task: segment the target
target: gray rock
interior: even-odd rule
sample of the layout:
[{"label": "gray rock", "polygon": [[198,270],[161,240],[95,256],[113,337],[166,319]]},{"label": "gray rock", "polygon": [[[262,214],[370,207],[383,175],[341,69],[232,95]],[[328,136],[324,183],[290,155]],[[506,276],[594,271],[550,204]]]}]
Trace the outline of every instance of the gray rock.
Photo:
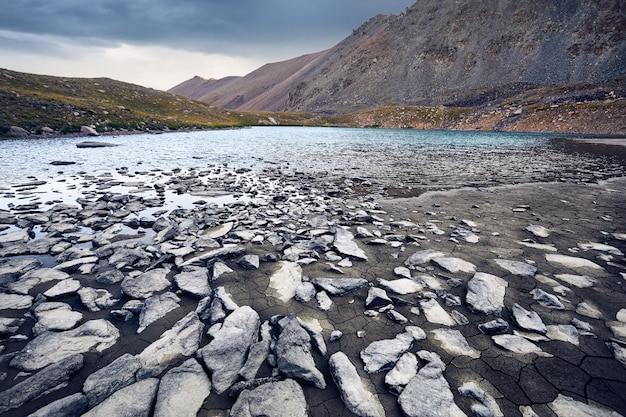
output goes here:
[{"label": "gray rock", "polygon": [[543,334],[546,334],[547,330],[545,325],[540,317],[537,313],[533,311],[529,311],[525,309],[521,306],[516,303],[512,307],[511,312],[513,318],[517,325],[523,329]]},{"label": "gray rock", "polygon": [[467,290],[466,301],[470,309],[474,312],[486,314],[497,314],[501,312],[504,307],[505,290],[509,283],[498,277],[487,273],[477,272],[467,285]]},{"label": "gray rock", "polygon": [[339,390],[344,404],[349,411],[360,417],[385,417],[385,412],[376,394],[369,390],[364,383],[354,366],[343,352],[338,352],[329,357],[329,370]]},{"label": "gray rock", "polygon": [[439,257],[443,257],[446,255],[442,252],[430,249],[418,251],[412,254],[403,264],[408,267],[412,267],[421,265],[425,264],[429,262],[433,259]]},{"label": "gray rock", "polygon": [[245,380],[251,380],[255,378],[258,371],[268,356],[270,352],[271,337],[270,333],[271,327],[267,321],[261,325],[260,332],[260,340],[253,343],[250,348],[247,359],[243,367],[239,371],[239,376]]},{"label": "gray rock", "polygon": [[550,294],[537,287],[530,292],[533,297],[533,300],[537,301],[542,305],[546,307],[554,309],[562,310],[566,308],[556,295]]},{"label": "gray rock", "polygon": [[287,379],[283,381],[271,382],[259,386],[251,390],[244,390],[239,396],[230,411],[229,417],[308,417],[308,406],[302,389],[298,383],[291,379]]},{"label": "gray rock", "polygon": [[239,256],[245,253],[245,249],[241,246],[237,245],[225,245],[224,247],[215,249],[203,254],[194,256],[188,259],[179,266],[181,267],[189,265],[196,263],[202,263],[209,264],[216,260],[230,258]]},{"label": "gray rock", "polygon": [[[101,142],[84,141],[76,144],[76,148],[93,148],[111,146],[116,146],[114,145]],[[81,126],[80,131],[81,134],[89,136],[99,136],[99,133],[93,128],[89,126]]]},{"label": "gray rock", "polygon": [[417,357],[412,352],[407,352],[400,357],[393,369],[390,370],[385,376],[385,385],[394,393],[399,394],[403,391],[405,386],[409,383],[412,378],[416,376],[418,369],[418,364]]},{"label": "gray rock", "polygon": [[31,307],[33,302],[33,297],[28,295],[8,294],[4,293],[0,293],[0,310],[12,310],[27,309]]},{"label": "gray rock", "polygon": [[298,301],[304,303],[311,301],[315,297],[317,292],[314,285],[310,282],[302,282],[296,287],[295,298]]},{"label": "gray rock", "polygon": [[559,394],[555,400],[547,405],[559,417],[621,417],[620,414],[603,406],[594,404],[587,404],[573,399],[562,394]]},{"label": "gray rock", "polygon": [[126,353],[113,361],[108,365],[94,372],[88,376],[83,385],[83,391],[88,400],[89,408],[92,408],[107,398],[116,391],[136,382],[135,374],[141,367],[139,359],[131,354]]},{"label": "gray rock", "polygon": [[401,356],[410,350],[414,342],[414,338],[411,333],[406,332],[397,335],[394,339],[387,339],[372,342],[365,348],[360,351],[360,356],[365,365],[365,371],[369,373],[375,373],[393,368]]},{"label": "gray rock", "polygon": [[73,328],[82,320],[83,316],[81,312],[72,311],[71,307],[69,304],[58,302],[44,302],[36,306],[33,312],[38,322],[33,327],[33,334],[37,336],[47,331],[59,331],[68,330]]},{"label": "gray rock", "polygon": [[527,226],[525,230],[531,233],[535,236],[538,237],[545,238],[549,237],[550,233],[550,231],[544,227],[543,226],[530,224],[531,225]]},{"label": "gray rock", "polygon": [[514,261],[501,259],[494,259],[495,263],[502,268],[510,272],[511,274],[520,276],[529,277],[533,277],[537,271],[536,267],[525,262]]},{"label": "gray rock", "polygon": [[478,327],[481,332],[488,335],[495,334],[505,333],[509,330],[509,326],[508,322],[501,318],[497,318],[488,322],[480,324]]},{"label": "gray rock", "polygon": [[99,260],[99,258],[95,256],[90,257],[80,258],[61,263],[53,268],[55,269],[67,272],[73,272],[78,270],[82,268],[86,265],[92,264],[96,264]]},{"label": "gray rock", "polygon": [[424,286],[412,279],[408,278],[402,278],[393,280],[378,279],[378,284],[386,290],[401,295],[413,294],[424,289]]},{"label": "gray rock", "polygon": [[169,312],[179,307],[180,299],[174,293],[166,292],[167,293],[152,296],[146,299],[139,316],[139,326],[137,331],[138,335],[142,332],[151,324],[165,316]]},{"label": "gray rock", "polygon": [[4,247],[20,243],[26,243],[30,239],[29,235],[29,231],[25,229],[20,229],[15,231],[3,234],[0,235],[0,247]]},{"label": "gray rock", "polygon": [[0,260],[0,284],[12,282],[16,280],[16,279],[29,271],[41,266],[41,262],[35,258],[22,258],[20,259],[16,259]]},{"label": "gray rock", "polygon": [[369,287],[368,294],[365,302],[365,306],[370,309],[375,309],[383,307],[392,304],[392,300],[388,296],[385,290],[377,287]]},{"label": "gray rock", "polygon": [[155,416],[162,417],[196,417],[206,397],[208,397],[211,391],[211,384],[207,375],[203,368],[194,358],[187,360],[181,365],[168,371],[163,377],[159,385],[154,413]]},{"label": "gray rock", "polygon": [[131,268],[140,269],[150,266],[151,258],[148,253],[140,249],[131,249],[122,247],[117,249],[109,258],[109,264],[120,270],[124,268]]},{"label": "gray rock", "polygon": [[135,383],[119,390],[114,393],[104,401],[88,411],[81,417],[109,417],[113,416],[120,417],[148,417],[151,415],[159,384],[159,380],[155,378],[148,378]]},{"label": "gray rock", "polygon": [[257,340],[260,323],[259,315],[251,307],[243,306],[232,312],[226,319],[212,341],[200,350],[199,352],[206,366],[212,374],[212,383],[215,391],[220,395],[231,387],[237,380],[239,371],[245,364],[248,351],[253,343]]},{"label": "gray rock", "polygon": [[368,260],[367,255],[358,246],[354,240],[354,237],[352,233],[346,229],[342,227],[336,227],[335,237],[333,243],[334,248],[340,253],[344,255],[363,260]]},{"label": "gray rock", "polygon": [[234,270],[227,266],[225,263],[221,262],[216,262],[213,264],[212,271],[212,280],[216,280],[217,279],[221,276],[225,274],[233,273],[235,271]]},{"label": "gray rock", "polygon": [[461,272],[468,273],[472,273],[476,271],[475,265],[467,261],[463,260],[459,258],[451,257],[437,257],[432,259],[432,262],[438,265],[438,266],[451,273],[454,274]]},{"label": "gray rock", "polygon": [[46,332],[34,338],[20,351],[11,360],[10,365],[24,371],[34,371],[76,354],[93,351],[102,352],[115,344],[120,335],[118,329],[106,320],[98,319],[89,321],[75,329],[62,332]]},{"label": "gray rock", "polygon": [[537,346],[528,340],[521,336],[505,334],[506,335],[500,335],[492,336],[493,341],[499,346],[509,351],[520,354],[526,354],[533,353],[538,354],[542,353],[542,349]]},{"label": "gray rock", "polygon": [[458,390],[461,395],[470,398],[474,399],[477,403],[472,404],[471,409],[476,416],[487,417],[505,417],[494,398],[477,385],[475,382],[471,381],[463,384]]},{"label": "gray rock", "polygon": [[120,271],[116,269],[109,270],[98,273],[95,280],[99,283],[105,285],[109,285],[118,283],[123,281],[125,275]]},{"label": "gray rock", "polygon": [[111,307],[117,303],[120,299],[114,299],[112,295],[107,290],[103,289],[96,289],[89,287],[84,287],[77,291],[83,305],[90,311],[93,312],[97,312],[102,309]]},{"label": "gray rock", "polygon": [[60,281],[70,277],[68,273],[49,268],[39,268],[28,271],[24,274],[16,281],[8,284],[8,289],[12,292],[19,294],[27,294],[31,289],[40,284],[56,280]]},{"label": "gray rock", "polygon": [[207,229],[202,232],[202,236],[214,239],[217,239],[224,236],[230,232],[234,226],[234,222],[228,222],[209,229]]},{"label": "gray rock", "polygon": [[88,408],[87,398],[81,393],[77,393],[72,395],[71,395],[53,402],[31,414],[26,417],[80,417]]},{"label": "gray rock", "polygon": [[436,362],[431,362],[419,370],[417,374],[408,384],[398,398],[398,402],[402,410],[407,417],[459,417],[466,416],[458,407],[454,402],[454,398],[449,385],[443,375],[442,368]]},{"label": "gray rock", "polygon": [[24,322],[26,320],[23,318],[12,318],[0,317],[0,335],[8,335],[16,333]]},{"label": "gray rock", "polygon": [[77,280],[72,278],[68,278],[59,282],[49,289],[43,293],[44,296],[50,298],[54,298],[76,293],[81,287],[81,283]]},{"label": "gray rock", "polygon": [[124,293],[130,297],[134,298],[143,299],[147,298],[167,288],[171,285],[170,281],[166,278],[168,271],[167,269],[157,268],[146,272],[134,278],[126,276],[121,284],[121,288]]},{"label": "gray rock", "polygon": [[431,331],[436,341],[438,341],[442,349],[454,356],[468,356],[475,359],[480,357],[480,351],[471,347],[462,333],[457,330],[443,328],[437,329]]},{"label": "gray rock", "polygon": [[344,295],[346,293],[363,287],[369,284],[367,280],[360,278],[312,278],[311,283],[321,288],[331,295],[338,296]]},{"label": "gray rock", "polygon": [[281,319],[278,323],[281,329],[280,333],[274,347],[274,352],[277,359],[277,368],[285,376],[311,382],[318,388],[323,389],[327,386],[322,374],[316,367],[311,351],[311,338],[309,334],[300,324],[295,315],[290,315]]},{"label": "gray rock", "polygon": [[174,281],[179,288],[184,292],[196,298],[203,298],[209,296],[211,293],[211,289],[209,285],[208,270],[203,267],[188,267],[180,273],[174,276]]},{"label": "gray rock", "polygon": [[0,393],[0,414],[20,407],[27,402],[32,400],[38,397],[44,393],[49,392],[66,385],[72,374],[81,369],[83,365],[83,355],[71,355],[52,364],[46,367],[37,373],[23,381],[16,384],[4,391]]},{"label": "gray rock", "polygon": [[260,264],[259,255],[250,254],[249,255],[245,255],[238,260],[237,263],[242,267],[245,269],[258,269]]}]

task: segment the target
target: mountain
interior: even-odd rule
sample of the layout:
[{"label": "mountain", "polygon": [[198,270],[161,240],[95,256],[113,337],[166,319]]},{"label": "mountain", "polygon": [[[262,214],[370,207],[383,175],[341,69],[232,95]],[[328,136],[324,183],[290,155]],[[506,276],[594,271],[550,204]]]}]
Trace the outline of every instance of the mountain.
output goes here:
[{"label": "mountain", "polygon": [[[91,126],[100,132],[129,130],[134,131],[203,128],[248,125],[250,121],[239,115],[178,95],[105,78],[80,78],[58,77],[21,73],[0,68],[0,136],[20,131],[22,135],[46,133],[71,133],[80,132],[82,126]],[[22,129],[11,129],[11,125]],[[256,116],[250,115],[256,123]]]},{"label": "mountain", "polygon": [[230,77],[224,80],[200,80],[195,78],[174,87],[170,91],[229,109],[252,111],[275,111],[327,113],[347,113],[397,105],[467,107],[503,102],[520,94],[557,86],[571,86],[574,96],[604,84],[604,95],[611,91],[622,98],[626,76],[626,3],[622,0],[487,0],[479,2],[468,0],[419,0],[399,15],[379,15],[370,19],[337,45],[328,50],[265,66],[243,77]]}]

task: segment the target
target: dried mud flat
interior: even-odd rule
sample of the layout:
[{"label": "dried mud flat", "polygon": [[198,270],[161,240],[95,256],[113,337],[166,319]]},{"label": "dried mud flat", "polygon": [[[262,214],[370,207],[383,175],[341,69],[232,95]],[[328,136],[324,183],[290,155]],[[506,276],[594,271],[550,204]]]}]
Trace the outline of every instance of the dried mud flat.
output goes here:
[{"label": "dried mud flat", "polygon": [[419,197],[392,199],[362,192],[365,183],[350,181],[338,187],[300,175],[212,167],[201,169],[131,173],[123,169],[109,175],[83,176],[56,183],[35,180],[2,191],[12,205],[0,213],[0,334],[0,416],[136,415],[175,416],[345,416],[446,415],[515,416],[626,415],[626,263],[625,180],[621,178],[594,184],[546,183],[422,193]]}]

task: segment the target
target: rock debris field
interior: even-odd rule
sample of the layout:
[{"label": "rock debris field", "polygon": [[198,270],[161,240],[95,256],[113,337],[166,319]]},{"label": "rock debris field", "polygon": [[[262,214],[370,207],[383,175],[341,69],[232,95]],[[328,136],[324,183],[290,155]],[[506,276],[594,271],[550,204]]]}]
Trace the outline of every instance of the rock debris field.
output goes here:
[{"label": "rock debris field", "polygon": [[594,184],[548,183],[429,192],[417,197],[391,199],[363,191],[368,182],[354,178],[337,185],[295,174],[211,166],[186,170],[135,172],[120,167],[116,172],[43,181],[37,179],[0,190],[7,207],[0,211],[0,416],[473,416],[626,416],[626,308],[624,251],[626,247],[626,181],[622,178]]}]

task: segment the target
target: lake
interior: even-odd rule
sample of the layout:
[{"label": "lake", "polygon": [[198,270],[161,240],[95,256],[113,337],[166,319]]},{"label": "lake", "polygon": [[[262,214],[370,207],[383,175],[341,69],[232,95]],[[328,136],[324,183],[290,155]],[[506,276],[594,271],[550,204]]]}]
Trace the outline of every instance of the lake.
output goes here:
[{"label": "lake", "polygon": [[[43,179],[109,171],[124,167],[136,172],[222,165],[237,168],[243,167],[261,170],[267,168],[303,173],[330,180],[356,177],[374,181],[390,187],[452,188],[464,185],[478,186],[559,180],[586,181],[623,174],[623,163],[618,157],[600,153],[590,153],[594,146],[581,149],[555,135],[502,133],[332,128],[274,127],[256,127],[247,129],[111,136],[97,139],[113,143],[118,147],[80,149],[75,146],[78,142],[94,139],[74,137],[0,141],[0,187],[22,182],[34,178]],[[54,161],[70,161],[75,165],[58,166],[50,165]]]}]

